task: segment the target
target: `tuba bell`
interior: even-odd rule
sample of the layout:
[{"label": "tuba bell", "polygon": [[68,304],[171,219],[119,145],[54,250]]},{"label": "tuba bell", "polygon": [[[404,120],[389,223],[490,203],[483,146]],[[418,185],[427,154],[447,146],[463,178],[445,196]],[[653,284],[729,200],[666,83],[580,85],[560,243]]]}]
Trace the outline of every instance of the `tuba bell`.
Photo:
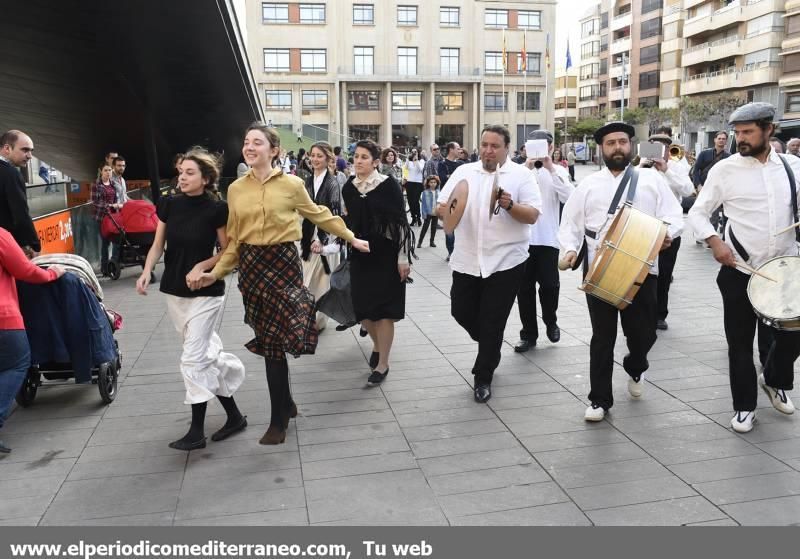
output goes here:
[{"label": "tuba bell", "polygon": [[668,151],[670,160],[679,161],[685,157],[685,151],[684,147],[678,144],[670,144]]}]

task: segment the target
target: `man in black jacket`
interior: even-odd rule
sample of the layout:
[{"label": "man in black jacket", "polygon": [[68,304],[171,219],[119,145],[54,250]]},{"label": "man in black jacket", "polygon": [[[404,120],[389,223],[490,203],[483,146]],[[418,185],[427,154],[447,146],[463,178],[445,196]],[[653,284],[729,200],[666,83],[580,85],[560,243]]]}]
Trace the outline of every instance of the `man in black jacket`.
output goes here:
[{"label": "man in black jacket", "polygon": [[34,147],[31,138],[18,130],[10,130],[0,135],[0,226],[8,230],[30,258],[34,256],[41,250],[40,242],[29,213],[25,184],[18,168],[26,164],[31,158]]},{"label": "man in black jacket", "polygon": [[[714,139],[714,147],[703,150],[698,156],[691,172],[691,179],[698,193],[705,182],[708,173],[714,165],[731,155],[726,148],[728,140],[728,133],[723,130],[716,132]],[[722,219],[722,207],[716,209],[711,218],[711,221],[715,228],[719,229],[719,224]],[[700,240],[696,240],[697,244],[701,244]]]}]

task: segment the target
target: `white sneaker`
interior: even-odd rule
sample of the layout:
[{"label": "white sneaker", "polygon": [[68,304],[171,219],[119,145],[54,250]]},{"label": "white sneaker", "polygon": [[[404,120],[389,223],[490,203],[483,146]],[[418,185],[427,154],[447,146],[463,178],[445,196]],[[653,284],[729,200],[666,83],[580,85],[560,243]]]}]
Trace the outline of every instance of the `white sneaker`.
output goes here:
[{"label": "white sneaker", "polygon": [[586,408],[584,419],[587,421],[598,422],[603,420],[605,416],[605,410],[600,406],[596,404],[593,404]]},{"label": "white sneaker", "polygon": [[640,375],[638,382],[629,376],[627,384],[629,393],[632,398],[640,398],[643,392],[644,378]]},{"label": "white sneaker", "polygon": [[755,421],[755,411],[737,411],[731,421],[731,426],[733,430],[739,433],[745,433],[749,432],[753,429],[753,425]]},{"label": "white sneaker", "polygon": [[758,380],[761,387],[769,398],[771,403],[775,409],[785,414],[793,414],[795,410],[795,406],[784,390],[773,388],[767,385],[763,374],[759,374]]}]

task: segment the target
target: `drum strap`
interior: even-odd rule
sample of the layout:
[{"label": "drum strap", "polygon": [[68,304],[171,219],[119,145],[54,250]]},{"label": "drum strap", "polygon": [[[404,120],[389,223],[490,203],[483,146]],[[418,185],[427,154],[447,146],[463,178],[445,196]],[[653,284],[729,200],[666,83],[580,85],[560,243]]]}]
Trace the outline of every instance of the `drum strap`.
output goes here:
[{"label": "drum strap", "polygon": [[[791,194],[790,193],[792,208],[792,223],[800,221],[800,217],[798,213],[798,200],[795,176],[785,157],[779,155],[787,173],[789,181]],[[800,226],[795,227],[796,238],[797,242],[800,242]]]}]

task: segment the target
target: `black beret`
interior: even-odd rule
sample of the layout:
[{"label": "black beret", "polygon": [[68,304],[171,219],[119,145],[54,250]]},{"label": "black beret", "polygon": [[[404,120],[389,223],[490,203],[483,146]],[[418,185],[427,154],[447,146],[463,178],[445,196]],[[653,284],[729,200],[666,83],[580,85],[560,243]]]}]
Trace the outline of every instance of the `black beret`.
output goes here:
[{"label": "black beret", "polygon": [[776,108],[769,103],[763,102],[751,102],[740,107],[733,112],[729,119],[729,126],[736,123],[753,122],[766,120],[772,122],[776,112]]},{"label": "black beret", "polygon": [[553,143],[554,139],[553,134],[549,131],[545,129],[540,129],[533,131],[528,134],[528,138],[532,140],[546,140],[550,143]]},{"label": "black beret", "polygon": [[631,139],[635,134],[635,129],[629,124],[619,121],[614,121],[606,124],[594,132],[594,139],[597,144],[602,144],[603,138],[608,134],[614,132],[625,132]]}]

